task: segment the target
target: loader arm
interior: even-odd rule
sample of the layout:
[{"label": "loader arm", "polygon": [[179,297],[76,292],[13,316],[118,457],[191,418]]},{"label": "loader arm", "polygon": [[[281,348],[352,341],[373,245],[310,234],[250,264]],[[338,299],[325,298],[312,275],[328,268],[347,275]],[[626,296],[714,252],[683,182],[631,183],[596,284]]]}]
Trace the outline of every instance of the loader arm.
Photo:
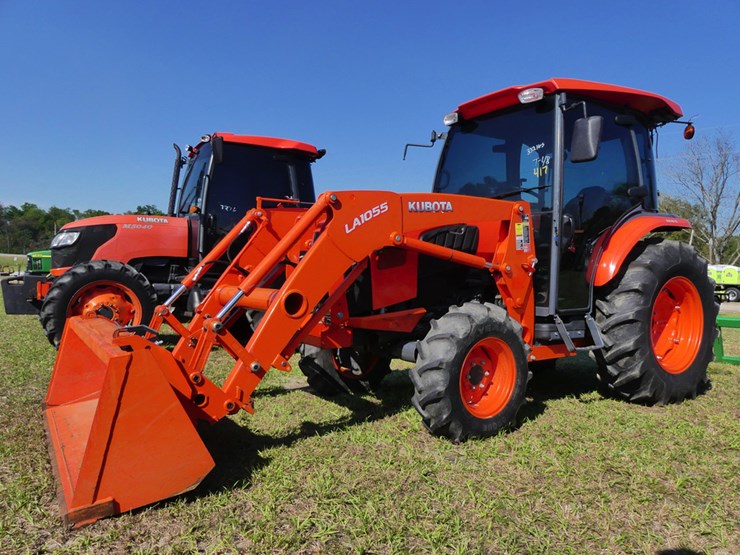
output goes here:
[{"label": "loader arm", "polygon": [[[529,221],[529,206],[523,202],[514,203],[461,196],[350,191],[339,193],[325,193],[309,210],[257,208],[250,217],[259,222],[257,230],[201,304],[187,331],[164,306],[157,309],[154,328],[164,320],[183,335],[171,354],[181,367],[182,377],[172,376],[172,384],[189,384],[179,393],[193,400],[203,413],[199,417],[214,421],[241,408],[251,412],[251,394],[269,367],[290,370],[288,360],[296,349],[335,307],[366,266],[370,255],[386,247],[396,247],[490,271],[512,316],[523,325],[526,334],[531,334],[533,313],[530,278],[535,263],[534,252],[524,246],[532,244],[529,228],[515,225]],[[481,239],[477,254],[469,254],[420,240],[419,235],[428,230],[461,222],[481,227]],[[265,312],[251,339],[243,346],[229,333],[227,324],[231,311],[253,309]],[[211,349],[217,345],[223,347],[236,361],[221,389],[202,374]],[[351,336],[348,311],[334,311],[331,327],[344,329],[346,336]],[[270,285],[281,277],[285,279],[279,288]],[[124,344],[127,338],[119,336],[117,342]]]}]

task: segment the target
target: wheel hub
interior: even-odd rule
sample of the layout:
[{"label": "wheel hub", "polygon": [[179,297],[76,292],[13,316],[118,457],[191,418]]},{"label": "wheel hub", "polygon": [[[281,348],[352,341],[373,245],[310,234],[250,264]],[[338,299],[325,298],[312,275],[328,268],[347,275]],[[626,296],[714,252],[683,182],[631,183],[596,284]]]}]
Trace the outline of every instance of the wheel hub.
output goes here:
[{"label": "wheel hub", "polygon": [[136,300],[135,295],[126,288],[118,284],[103,282],[98,282],[80,290],[71,301],[67,316],[81,315],[85,317],[101,316],[121,324],[138,323],[135,318],[140,318],[141,312],[141,306]]},{"label": "wheel hub", "polygon": [[661,289],[655,299],[651,316],[650,334],[654,356],[661,367],[668,373],[678,374],[687,370],[696,358],[702,340],[703,318],[703,310],[699,293],[694,284],[685,277],[675,277],[668,280]]},{"label": "wheel hub", "polygon": [[474,362],[469,370],[467,378],[473,386],[480,384],[485,376],[483,368],[484,361],[481,361],[477,363]]},{"label": "wheel hub", "polygon": [[490,337],[482,340],[475,344],[466,357],[461,370],[460,379],[460,394],[464,405],[468,412],[479,418],[490,418],[499,413],[507,404],[513,392],[516,382],[516,364],[510,348],[505,342],[498,338]]}]

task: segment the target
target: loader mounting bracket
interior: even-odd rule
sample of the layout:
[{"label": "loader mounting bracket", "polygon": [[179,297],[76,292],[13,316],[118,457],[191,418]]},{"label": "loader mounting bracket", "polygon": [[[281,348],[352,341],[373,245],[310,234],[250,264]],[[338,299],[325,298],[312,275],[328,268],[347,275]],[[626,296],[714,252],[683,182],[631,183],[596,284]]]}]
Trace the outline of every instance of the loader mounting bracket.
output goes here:
[{"label": "loader mounting bracket", "polygon": [[146,325],[132,325],[130,326],[123,326],[117,329],[113,333],[113,338],[116,338],[123,334],[128,335],[136,335],[144,337],[147,336],[155,339],[159,337],[158,331]]}]

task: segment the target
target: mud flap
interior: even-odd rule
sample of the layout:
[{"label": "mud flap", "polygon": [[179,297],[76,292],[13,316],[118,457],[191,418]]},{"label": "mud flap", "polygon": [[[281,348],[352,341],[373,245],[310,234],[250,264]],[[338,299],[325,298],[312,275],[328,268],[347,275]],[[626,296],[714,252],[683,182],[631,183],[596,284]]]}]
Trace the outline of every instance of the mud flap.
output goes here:
[{"label": "mud flap", "polygon": [[59,487],[61,508],[65,522],[76,527],[180,494],[196,487],[214,466],[214,461],[199,436],[184,404],[191,402],[173,389],[172,376],[177,375],[177,364],[168,351],[140,337],[113,339],[116,324],[102,318],[85,319],[76,316],[67,322],[45,402],[45,422],[50,455]]}]

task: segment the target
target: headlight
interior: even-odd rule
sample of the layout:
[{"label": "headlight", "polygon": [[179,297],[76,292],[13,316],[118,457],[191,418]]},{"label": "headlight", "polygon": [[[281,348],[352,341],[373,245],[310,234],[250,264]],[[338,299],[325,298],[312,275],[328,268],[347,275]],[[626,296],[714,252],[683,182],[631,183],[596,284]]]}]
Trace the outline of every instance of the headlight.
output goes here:
[{"label": "headlight", "polygon": [[69,246],[75,243],[81,233],[77,231],[64,231],[57,234],[52,240],[51,244],[51,248],[56,248]]}]

